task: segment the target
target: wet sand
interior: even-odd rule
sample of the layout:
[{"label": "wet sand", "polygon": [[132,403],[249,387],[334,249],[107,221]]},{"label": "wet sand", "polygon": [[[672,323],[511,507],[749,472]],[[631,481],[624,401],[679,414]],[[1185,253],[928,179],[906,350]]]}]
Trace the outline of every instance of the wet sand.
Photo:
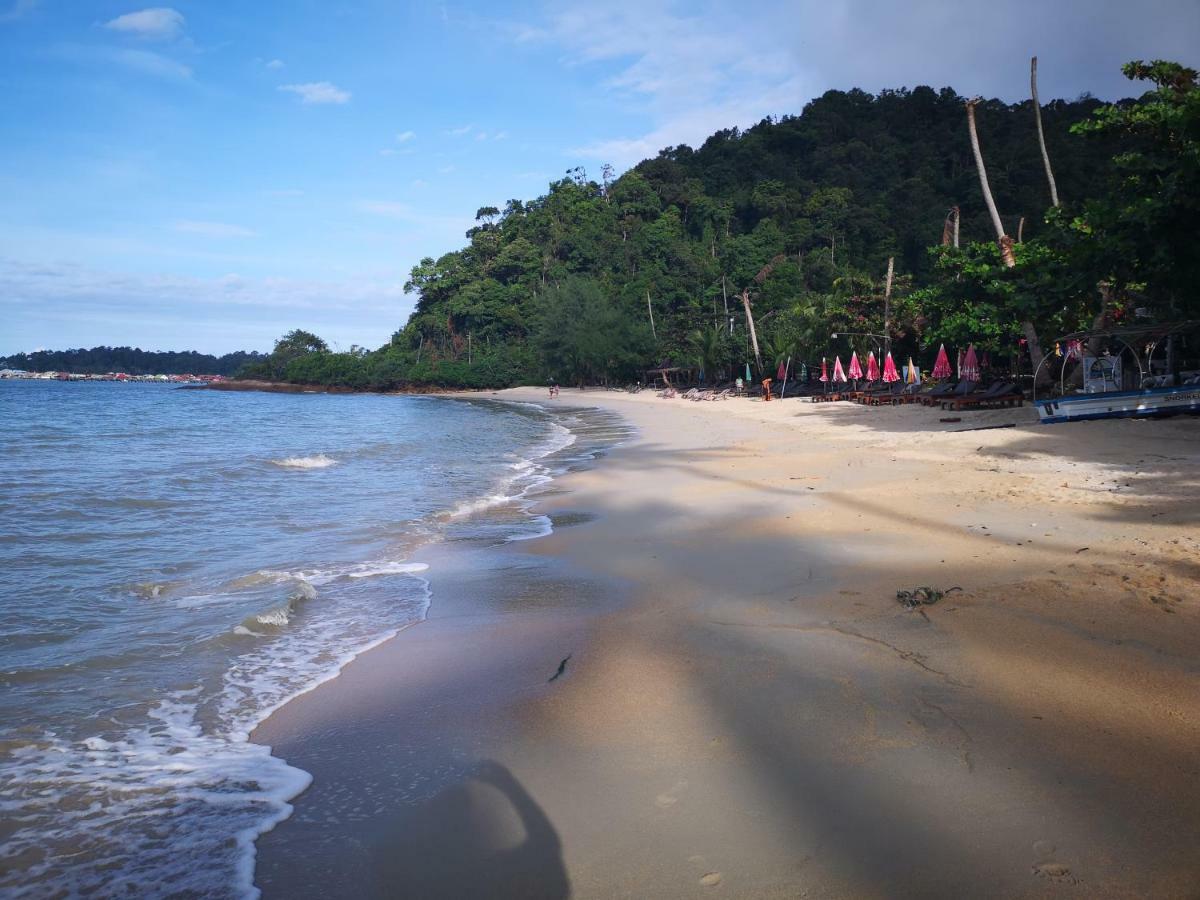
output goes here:
[{"label": "wet sand", "polygon": [[[707,404],[603,392],[564,393],[559,401],[614,408],[640,428],[640,436],[590,469],[563,478],[542,504],[560,525],[550,537],[500,548],[447,548],[429,561],[435,600],[430,619],[358,659],[339,677],[281,709],[255,735],[315,777],[290,820],[260,840],[258,878],[266,896],[511,897],[1198,897],[1200,878],[1200,419],[1038,427],[1029,410],[962,413],[962,423],[942,424],[933,410],[738,400]],[[910,611],[895,601],[897,589],[962,587],[932,606]],[[543,401],[544,391],[515,390],[497,396]],[[957,428],[1010,423],[1016,428],[967,432]]]}]

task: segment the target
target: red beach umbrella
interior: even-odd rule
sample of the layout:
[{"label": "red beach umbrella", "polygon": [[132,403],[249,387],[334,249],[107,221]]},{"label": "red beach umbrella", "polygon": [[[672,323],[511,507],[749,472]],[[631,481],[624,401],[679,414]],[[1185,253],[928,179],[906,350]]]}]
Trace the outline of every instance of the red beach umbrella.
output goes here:
[{"label": "red beach umbrella", "polygon": [[835,364],[833,374],[833,382],[845,382],[848,380],[840,360],[840,356],[835,356]]},{"label": "red beach umbrella", "polygon": [[823,356],[821,367],[821,375],[818,381],[825,382],[829,381],[827,366],[827,360]]},{"label": "red beach umbrella", "polygon": [[856,354],[853,350],[851,354],[851,359],[847,373],[850,378],[856,380],[861,379],[863,375],[863,372]]},{"label": "red beach umbrella", "polygon": [[874,353],[871,351],[868,356],[867,377],[868,381],[877,381],[880,377],[880,370]]},{"label": "red beach umbrella", "polygon": [[950,377],[952,372],[944,344],[941,344],[938,353],[934,368],[931,374],[934,379],[941,379]]},{"label": "red beach umbrella", "polygon": [[782,382],[786,375],[786,364],[782,359],[779,363],[776,374],[776,380]]},{"label": "red beach umbrella", "polygon": [[970,381],[980,381],[980,368],[975,350],[973,345],[969,345],[965,355],[960,366],[960,378]]},{"label": "red beach umbrella", "polygon": [[885,383],[893,383],[900,380],[900,376],[897,369],[890,350],[886,355],[883,369],[882,378]]}]

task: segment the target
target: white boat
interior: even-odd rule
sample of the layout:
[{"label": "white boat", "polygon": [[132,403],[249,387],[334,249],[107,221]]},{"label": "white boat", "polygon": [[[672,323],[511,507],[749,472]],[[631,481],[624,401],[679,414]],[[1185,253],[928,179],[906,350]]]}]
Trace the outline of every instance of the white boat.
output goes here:
[{"label": "white boat", "polygon": [[1043,424],[1111,418],[1137,418],[1170,415],[1185,413],[1200,414],[1200,385],[1188,384],[1183,386],[1151,388],[1141,390],[1086,393],[1036,400],[1034,404]]}]

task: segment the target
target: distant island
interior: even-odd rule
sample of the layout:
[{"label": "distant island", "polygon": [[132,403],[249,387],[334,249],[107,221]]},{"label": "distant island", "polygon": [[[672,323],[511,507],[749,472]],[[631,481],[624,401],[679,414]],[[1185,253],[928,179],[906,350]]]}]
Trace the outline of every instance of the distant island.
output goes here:
[{"label": "distant island", "polygon": [[230,377],[245,366],[262,360],[267,356],[257,351],[239,351],[219,356],[190,351],[145,351],[137,348],[100,346],[89,349],[73,349],[58,351],[43,350],[0,357],[0,368],[37,373],[51,372],[93,376],[122,374],[130,376],[216,375]]}]

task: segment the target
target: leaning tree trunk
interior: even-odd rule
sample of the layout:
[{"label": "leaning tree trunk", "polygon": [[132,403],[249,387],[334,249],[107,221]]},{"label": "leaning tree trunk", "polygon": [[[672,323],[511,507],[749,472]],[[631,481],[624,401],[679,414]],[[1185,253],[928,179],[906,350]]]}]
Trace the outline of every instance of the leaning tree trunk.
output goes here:
[{"label": "leaning tree trunk", "polygon": [[[1005,233],[1002,222],[991,192],[978,139],[975,118],[975,109],[978,99],[966,103],[970,139],[983,194],[995,230],[1003,261],[1006,267],[1012,268],[1016,266],[1012,238]],[[1041,345],[1034,324],[1029,320],[1024,320],[1021,325],[1028,347],[1034,372],[1038,373],[1038,367],[1043,357]],[[1049,381],[1049,372],[1041,374],[1042,381]]]},{"label": "leaning tree trunk", "polygon": [[885,348],[890,354],[890,305],[892,289],[894,269],[894,256],[889,256],[884,295],[884,322]]},{"label": "leaning tree trunk", "polygon": [[1040,149],[1048,182],[1052,205],[1057,208],[1060,204],[1056,184],[1046,146],[1044,136],[1037,84],[1037,57],[1033,56],[1031,60],[1031,91],[1039,144]]},{"label": "leaning tree trunk", "polygon": [[973,153],[984,199],[992,221],[1005,266],[1011,268],[1015,266],[1015,258],[1012,251],[1012,241],[1004,230],[1003,224],[992,195],[982,155],[977,133],[975,117],[975,109],[978,99],[968,101],[966,105],[970,138]]},{"label": "leaning tree trunk", "polygon": [[762,360],[756,333],[749,295],[749,288],[742,291],[741,298],[743,303],[753,350],[757,366],[760,373],[762,372]]}]

